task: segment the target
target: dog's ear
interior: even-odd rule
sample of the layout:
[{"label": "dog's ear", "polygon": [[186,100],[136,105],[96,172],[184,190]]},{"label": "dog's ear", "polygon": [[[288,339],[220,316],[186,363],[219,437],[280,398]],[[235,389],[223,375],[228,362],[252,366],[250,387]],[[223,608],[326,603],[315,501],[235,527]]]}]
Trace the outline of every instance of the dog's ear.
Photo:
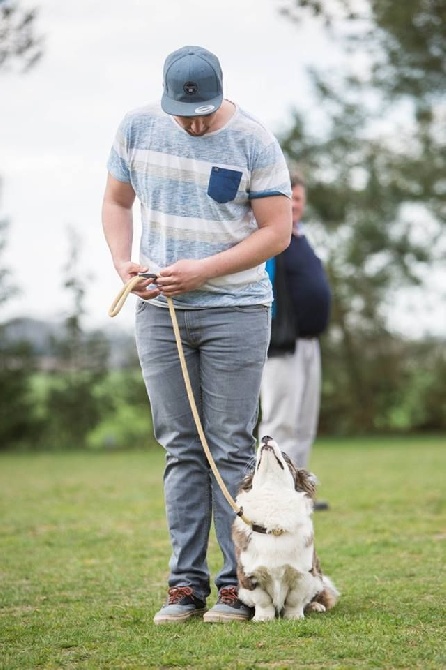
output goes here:
[{"label": "dog's ear", "polygon": [[312,473],[304,469],[301,469],[297,467],[285,452],[281,452],[293,477],[296,491],[307,493],[311,498],[314,498],[316,491],[317,484],[319,483],[317,477]]},{"label": "dog's ear", "polygon": [[304,469],[301,469],[297,467],[285,452],[281,452],[293,477],[296,491],[307,493],[311,498],[314,498],[316,492],[316,488],[319,482],[316,475]]},{"label": "dog's ear", "polygon": [[299,491],[303,489],[297,487],[297,475],[298,469],[295,465],[294,463],[287,454],[287,453],[282,451],[282,455],[292,475],[295,484],[295,488],[298,492]]},{"label": "dog's ear", "polygon": [[318,482],[317,477],[312,473],[304,469],[300,469],[296,468],[295,473],[295,487],[296,491],[304,492],[308,494],[310,498],[314,499]]}]

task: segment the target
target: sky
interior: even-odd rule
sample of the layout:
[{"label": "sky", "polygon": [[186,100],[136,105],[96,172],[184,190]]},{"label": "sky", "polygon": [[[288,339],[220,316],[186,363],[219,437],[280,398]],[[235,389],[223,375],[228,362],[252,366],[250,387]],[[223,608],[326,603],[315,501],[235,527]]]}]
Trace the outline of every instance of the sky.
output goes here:
[{"label": "sky", "polygon": [[[224,74],[225,96],[261,119],[276,135],[289,127],[293,108],[315,114],[306,66],[332,64],[337,57],[332,44],[310,24],[298,27],[278,13],[283,0],[226,0],[220,3],[203,0],[79,0],[69,3],[58,0],[21,1],[22,8],[39,6],[37,30],[45,36],[45,52],[41,61],[27,74],[0,72],[0,217],[11,221],[6,247],[0,262],[8,267],[22,294],[2,307],[2,317],[26,316],[58,321],[71,311],[71,295],[62,287],[69,250],[69,228],[75,229],[80,240],[80,271],[88,281],[86,326],[101,327],[110,321],[107,312],[122,283],[113,268],[102,231],[100,215],[108,155],[119,121],[128,110],[160,99],[162,91],[162,70],[165,57],[180,46],[194,44],[206,47],[218,55]],[[132,328],[134,296],[130,296],[118,318],[120,328]],[[135,208],[134,261],[138,258],[139,217]],[[419,296],[419,310],[423,307],[423,296]]]}]

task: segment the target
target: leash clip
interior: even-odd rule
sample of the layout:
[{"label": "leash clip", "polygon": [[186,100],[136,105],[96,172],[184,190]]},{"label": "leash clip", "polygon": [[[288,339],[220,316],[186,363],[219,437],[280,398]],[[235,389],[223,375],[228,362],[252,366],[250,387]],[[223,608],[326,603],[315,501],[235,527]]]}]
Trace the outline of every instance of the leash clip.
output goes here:
[{"label": "leash clip", "polygon": [[157,274],[148,272],[140,272],[136,275],[139,277],[147,279],[154,279],[156,280],[158,276]]}]

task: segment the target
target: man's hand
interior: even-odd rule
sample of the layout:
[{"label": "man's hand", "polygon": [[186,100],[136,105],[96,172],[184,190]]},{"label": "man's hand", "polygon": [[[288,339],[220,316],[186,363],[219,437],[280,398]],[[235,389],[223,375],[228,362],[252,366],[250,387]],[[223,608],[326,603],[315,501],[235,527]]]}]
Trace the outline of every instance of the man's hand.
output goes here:
[{"label": "man's hand", "polygon": [[[133,288],[132,292],[142,299],[146,300],[154,298],[160,294],[159,289],[154,285],[157,280],[152,278],[145,278],[141,277],[140,282]],[[125,283],[142,272],[148,272],[147,268],[131,261],[127,261],[120,264],[116,269],[123,282]]]},{"label": "man's hand", "polygon": [[209,264],[209,259],[198,260],[188,259],[183,259],[161,270],[158,275],[157,281],[157,285],[161,294],[170,297],[182,294],[183,293],[195,290],[201,286],[209,279],[209,275],[205,272],[205,266]]}]

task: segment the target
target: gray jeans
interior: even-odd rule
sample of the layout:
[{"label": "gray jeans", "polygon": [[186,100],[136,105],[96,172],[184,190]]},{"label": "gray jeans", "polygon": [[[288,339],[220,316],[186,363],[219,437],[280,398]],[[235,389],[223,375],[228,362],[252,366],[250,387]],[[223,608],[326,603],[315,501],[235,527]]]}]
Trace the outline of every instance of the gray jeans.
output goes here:
[{"label": "gray jeans", "polygon": [[[155,437],[166,451],[166,465],[164,475],[164,489],[167,519],[172,547],[170,562],[169,586],[189,585],[198,597],[205,599],[210,593],[209,569],[206,556],[212,519],[223,558],[223,566],[214,580],[217,588],[237,584],[235,556],[231,535],[234,512],[224,497],[211,471],[195,425],[183,378],[169,310],[138,301],[136,311],[136,342],[143,375],[151,406]],[[257,306],[190,310],[176,310],[186,362],[196,403],[207,442],[218,470],[231,496],[235,496],[242,478],[252,463],[255,451],[254,432],[258,414],[258,405],[262,371],[265,362],[270,330],[270,310],[266,306]]]}]

